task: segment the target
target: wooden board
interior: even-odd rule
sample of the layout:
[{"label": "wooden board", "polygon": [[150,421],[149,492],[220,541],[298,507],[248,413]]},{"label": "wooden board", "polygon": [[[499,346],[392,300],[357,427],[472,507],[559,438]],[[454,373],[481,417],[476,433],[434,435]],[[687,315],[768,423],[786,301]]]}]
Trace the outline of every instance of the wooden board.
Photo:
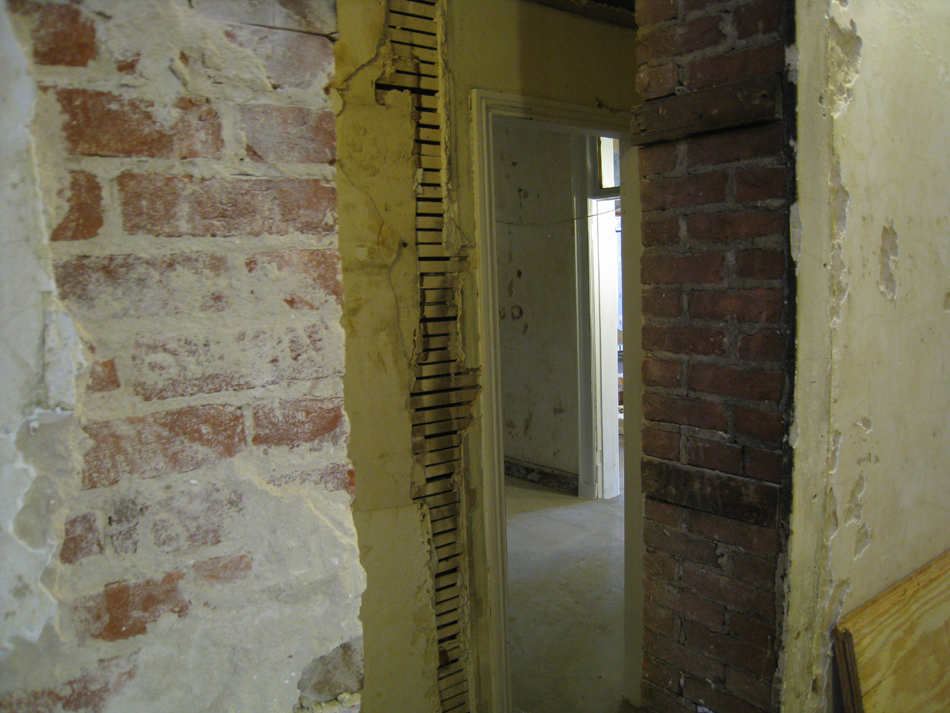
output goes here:
[{"label": "wooden board", "polygon": [[841,620],[834,631],[837,663],[848,713],[895,713],[899,711],[912,711],[916,713],[946,713],[950,708],[950,553],[949,551]]}]

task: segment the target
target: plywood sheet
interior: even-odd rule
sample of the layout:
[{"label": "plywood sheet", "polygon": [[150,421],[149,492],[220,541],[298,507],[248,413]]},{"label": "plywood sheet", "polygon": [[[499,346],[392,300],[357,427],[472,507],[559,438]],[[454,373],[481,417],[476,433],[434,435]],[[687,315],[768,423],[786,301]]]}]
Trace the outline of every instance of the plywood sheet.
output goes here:
[{"label": "plywood sheet", "polygon": [[848,713],[893,713],[897,711],[914,711],[918,713],[944,713],[950,709],[950,552],[949,551],[841,620],[835,629],[836,656]]}]

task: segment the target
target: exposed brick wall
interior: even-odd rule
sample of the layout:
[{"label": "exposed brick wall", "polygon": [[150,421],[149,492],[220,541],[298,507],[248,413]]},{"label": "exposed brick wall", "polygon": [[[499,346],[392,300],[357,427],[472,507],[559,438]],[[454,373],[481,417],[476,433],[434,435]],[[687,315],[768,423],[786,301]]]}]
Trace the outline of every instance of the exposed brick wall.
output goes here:
[{"label": "exposed brick wall", "polygon": [[789,473],[786,434],[792,383],[788,366],[793,337],[788,230],[791,171],[781,93],[784,86],[785,0],[709,2],[705,0],[638,0],[638,85],[646,100],[640,109],[640,159],[644,254],[642,259],[644,378],[643,472],[646,559],[643,691],[644,709],[666,713],[692,713],[699,705],[718,713],[755,713],[777,710],[775,690],[781,609],[781,554],[784,544]]},{"label": "exposed brick wall", "polygon": [[[297,697],[290,672],[301,676],[310,658],[287,656],[300,647],[273,629],[280,640],[242,641],[246,633],[228,630],[230,614],[273,600],[273,622],[294,612],[274,599],[281,592],[310,601],[317,621],[294,621],[313,659],[342,644],[340,635],[358,633],[360,575],[348,506],[354,485],[345,450],[348,428],[342,409],[341,269],[336,240],[335,127],[325,90],[333,69],[332,41],[318,34],[228,21],[228,3],[219,4],[214,19],[174,3],[122,8],[124,23],[79,4],[9,0],[0,10],[9,15],[36,74],[37,98],[36,134],[58,300],[76,323],[86,354],[75,441],[61,443],[73,467],[58,473],[49,535],[59,543],[50,576],[59,606],[58,641],[36,655],[43,663],[19,690],[13,673],[0,686],[0,711],[98,711],[148,673],[136,662],[167,656],[168,641],[189,639],[178,627],[194,627],[195,642],[220,636],[221,673],[239,677],[238,649],[280,650],[281,679],[253,684],[289,691],[288,711]],[[167,678],[168,688],[195,690],[194,709],[213,706],[262,711],[263,704],[202,700],[206,676],[183,670]],[[306,565],[280,570],[279,551],[313,526]],[[151,31],[173,33],[169,42],[135,50],[129,33]],[[335,22],[332,3],[314,2],[308,12],[322,12]],[[59,660],[62,673],[43,676]],[[160,54],[180,40],[171,58]],[[301,523],[291,513],[309,509]]]}]

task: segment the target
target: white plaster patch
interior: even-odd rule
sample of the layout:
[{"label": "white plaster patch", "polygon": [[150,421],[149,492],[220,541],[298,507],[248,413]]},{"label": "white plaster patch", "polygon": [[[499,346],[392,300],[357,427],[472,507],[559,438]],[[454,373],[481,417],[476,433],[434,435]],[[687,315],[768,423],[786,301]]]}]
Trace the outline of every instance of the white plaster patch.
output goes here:
[{"label": "white plaster patch", "polygon": [[72,408],[76,405],[77,389],[76,381],[80,372],[85,366],[82,342],[70,315],[58,309],[49,309],[45,311],[44,374],[48,405],[52,408]]},{"label": "white plaster patch", "polygon": [[0,264],[0,322],[3,332],[0,342],[0,373],[3,383],[0,394],[0,522],[0,657],[5,657],[17,640],[37,641],[45,625],[54,619],[56,605],[39,580],[51,557],[52,547],[31,547],[14,534],[14,521],[37,474],[17,449],[16,439],[24,425],[29,430],[36,405],[42,401],[42,351],[44,324],[43,297],[52,290],[37,188],[36,170],[29,131],[35,92],[23,53],[12,33],[5,10],[0,10],[0,213],[4,218],[0,228],[0,247],[4,252]]},{"label": "white plaster patch", "polygon": [[862,41],[858,34],[854,20],[850,20],[849,25],[843,27],[838,19],[833,17],[831,21],[830,45],[829,49],[831,70],[829,90],[833,117],[839,117],[847,110],[853,95],[853,87],[858,78]]},{"label": "white plaster patch", "polygon": [[800,205],[796,202],[790,206],[790,247],[791,255],[796,267],[796,274],[798,274],[802,245],[802,227]]}]

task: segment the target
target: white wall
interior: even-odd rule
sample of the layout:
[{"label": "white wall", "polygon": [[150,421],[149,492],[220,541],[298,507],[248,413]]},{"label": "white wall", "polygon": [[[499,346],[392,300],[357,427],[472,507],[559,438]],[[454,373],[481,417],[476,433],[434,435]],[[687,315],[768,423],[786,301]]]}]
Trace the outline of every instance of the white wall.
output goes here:
[{"label": "white wall", "polygon": [[495,153],[493,157],[499,327],[501,346],[503,423],[505,456],[522,463],[577,476],[579,467],[577,292],[573,193],[571,159],[571,134],[542,128],[535,122],[512,119],[496,120],[493,135]]},{"label": "white wall", "polygon": [[950,4],[938,1],[893,0],[886,2],[797,2],[800,55],[798,178],[801,218],[798,270],[798,349],[796,387],[795,458],[785,710],[827,710],[829,690],[829,629],[836,620],[950,547],[950,323],[950,37]]}]

